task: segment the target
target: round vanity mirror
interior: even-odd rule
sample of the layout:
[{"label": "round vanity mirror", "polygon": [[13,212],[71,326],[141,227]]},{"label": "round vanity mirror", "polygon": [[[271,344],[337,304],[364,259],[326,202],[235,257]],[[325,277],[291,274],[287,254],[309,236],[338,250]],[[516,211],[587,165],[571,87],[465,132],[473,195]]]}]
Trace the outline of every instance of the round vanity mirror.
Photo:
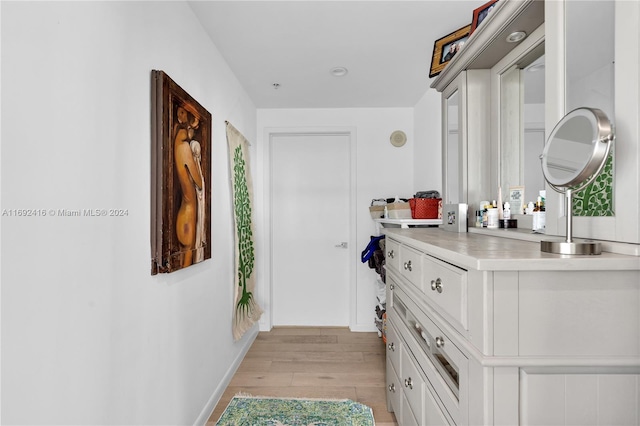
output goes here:
[{"label": "round vanity mirror", "polygon": [[609,151],[610,141],[613,137],[611,125],[605,114],[599,109],[579,108],[566,115],[556,126],[551,133],[542,155],[542,167],[545,178],[551,185],[558,187],[569,187],[582,184],[602,167]]},{"label": "round vanity mirror", "polygon": [[572,202],[573,192],[583,189],[597,177],[606,162],[614,136],[613,128],[605,113],[598,109],[592,108],[579,108],[567,114],[556,126],[551,133],[541,156],[542,168],[545,179],[553,189],[565,195],[567,228],[565,241],[541,241],[541,251],[564,254],[601,254],[600,244],[596,242],[574,242],[572,238]]}]

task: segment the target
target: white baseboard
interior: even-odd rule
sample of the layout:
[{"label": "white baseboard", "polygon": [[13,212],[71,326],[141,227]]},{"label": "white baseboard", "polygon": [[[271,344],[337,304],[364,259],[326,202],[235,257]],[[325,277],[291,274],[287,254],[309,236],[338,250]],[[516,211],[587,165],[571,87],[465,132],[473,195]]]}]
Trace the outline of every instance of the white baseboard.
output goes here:
[{"label": "white baseboard", "polygon": [[372,324],[356,324],[349,327],[352,332],[377,332],[378,330],[374,323],[373,325],[373,321],[372,319]]},{"label": "white baseboard", "polygon": [[214,392],[209,399],[194,423],[194,426],[201,426],[205,425],[225,391],[230,382],[256,338],[259,331],[257,327],[253,327],[248,333],[247,338],[247,342],[232,364],[222,380],[218,385]]}]

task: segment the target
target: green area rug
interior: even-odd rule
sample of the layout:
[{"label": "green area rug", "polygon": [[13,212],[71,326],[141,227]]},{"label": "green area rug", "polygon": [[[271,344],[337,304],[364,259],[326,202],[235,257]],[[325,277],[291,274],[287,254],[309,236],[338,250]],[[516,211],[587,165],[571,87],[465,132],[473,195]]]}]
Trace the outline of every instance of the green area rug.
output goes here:
[{"label": "green area rug", "polygon": [[231,425],[236,426],[245,425],[298,426],[375,426],[372,409],[365,405],[349,400],[332,400],[259,397],[236,395],[232,399],[216,424],[223,426]]}]

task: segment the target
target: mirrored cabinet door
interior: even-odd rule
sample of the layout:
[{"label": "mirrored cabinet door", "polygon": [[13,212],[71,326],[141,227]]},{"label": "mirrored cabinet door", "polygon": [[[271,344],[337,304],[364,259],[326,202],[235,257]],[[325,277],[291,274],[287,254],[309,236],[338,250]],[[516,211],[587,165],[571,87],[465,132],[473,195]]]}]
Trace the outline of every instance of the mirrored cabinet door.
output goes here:
[{"label": "mirrored cabinet door", "polygon": [[[467,211],[473,214],[480,201],[486,199],[489,193],[490,148],[489,144],[490,114],[490,88],[489,70],[468,70],[460,73],[442,93],[443,122],[442,126],[443,138],[443,203],[448,204],[464,203],[468,205]],[[471,133],[468,129],[475,129]]]},{"label": "mirrored cabinet door", "polygon": [[566,102],[565,113],[581,107],[589,106],[600,109],[609,117],[614,117],[614,87],[615,53],[614,33],[615,17],[615,1],[595,1],[573,0],[565,2],[565,47],[566,55],[565,96]]},{"label": "mirrored cabinet door", "polygon": [[545,189],[545,182],[540,164],[540,156],[543,151],[545,142],[544,111],[544,52],[530,64],[531,58],[525,59],[519,58],[516,64],[499,76],[500,92],[499,183],[504,195],[508,194],[509,187],[520,186],[524,187],[525,203],[529,201],[535,202],[540,191]]},{"label": "mirrored cabinet door", "polygon": [[[496,173],[492,185],[495,191],[502,190],[503,201],[507,201],[510,187],[524,187],[524,197],[522,201],[525,205],[529,201],[535,202],[540,191],[546,189],[540,163],[540,156],[544,148],[545,132],[545,41],[544,26],[540,26],[517,47],[507,55],[492,68],[492,107],[495,123],[492,130],[493,158],[497,159]],[[521,210],[511,210],[513,215],[522,214]]]},{"label": "mirrored cabinet door", "polygon": [[[618,0],[607,2],[593,2],[576,0],[566,1],[546,2],[545,23],[549,45],[546,63],[546,72],[548,85],[546,93],[546,116],[547,128],[551,128],[566,114],[577,107],[590,107],[602,109],[610,118],[615,128],[615,137],[610,167],[605,176],[610,173],[608,191],[597,195],[598,203],[580,202],[593,210],[584,212],[584,216],[574,213],[573,224],[573,237],[640,244],[640,176],[638,172],[640,165],[640,134],[638,86],[640,79],[640,63],[637,56],[640,51],[640,41],[638,25],[640,21],[640,3],[635,1]],[[547,189],[547,235],[564,235],[566,214],[562,195]],[[611,211],[603,208],[607,201],[611,204]]]},{"label": "mirrored cabinet door", "polygon": [[466,73],[462,72],[442,94],[442,100],[443,122],[442,126],[443,140],[442,150],[443,162],[443,192],[442,197],[444,203],[466,203],[466,124],[464,120],[463,107],[466,103]]},{"label": "mirrored cabinet door", "polygon": [[[614,33],[615,17],[615,3],[611,1],[602,2],[584,1],[572,1],[565,4],[566,37],[565,42],[566,59],[565,92],[565,114],[582,107],[598,108],[604,112],[611,120],[615,120],[614,102],[615,53]],[[615,150],[610,154],[604,171],[596,181],[582,191],[578,191],[574,194],[573,215],[579,217],[593,217],[614,216],[613,189],[616,184],[614,174]],[[592,26],[597,24],[604,31],[594,31]]]},{"label": "mirrored cabinet door", "polygon": [[515,65],[500,75],[500,118],[499,185],[506,193],[510,187],[523,185],[524,176],[522,164],[524,160],[522,135],[523,111],[524,104],[522,99],[523,87],[521,68]]}]

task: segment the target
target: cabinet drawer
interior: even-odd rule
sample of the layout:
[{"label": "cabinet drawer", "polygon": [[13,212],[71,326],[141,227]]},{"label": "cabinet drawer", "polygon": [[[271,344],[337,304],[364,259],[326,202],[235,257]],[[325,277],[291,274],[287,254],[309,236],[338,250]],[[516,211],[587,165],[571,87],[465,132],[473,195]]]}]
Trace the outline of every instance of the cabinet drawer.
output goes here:
[{"label": "cabinet drawer", "polygon": [[400,272],[400,256],[399,243],[391,239],[385,238],[385,263],[386,267],[395,270],[396,272]]},{"label": "cabinet drawer", "polygon": [[423,261],[424,292],[427,297],[442,315],[456,328],[460,331],[468,329],[467,310],[467,271],[456,267],[429,256],[425,255]]},{"label": "cabinet drawer", "polygon": [[400,372],[400,350],[401,344],[397,330],[393,323],[394,319],[393,321],[388,314],[387,323],[387,331],[386,352],[387,360],[390,360],[397,373]]},{"label": "cabinet drawer", "polygon": [[423,411],[424,381],[419,371],[407,350],[403,350],[401,354],[402,361],[402,365],[400,378],[404,393],[414,415],[417,420],[421,421]]},{"label": "cabinet drawer", "polygon": [[[404,328],[398,325],[397,329],[406,334],[406,345],[402,352],[410,351],[417,361],[444,408],[456,424],[465,424],[468,418],[467,405],[468,379],[468,359],[434,321],[429,318],[401,288],[396,288],[394,296],[396,300],[394,310],[397,314],[398,320],[402,319]],[[400,379],[404,381],[404,369]]]},{"label": "cabinet drawer", "polygon": [[424,288],[422,280],[422,273],[423,265],[422,263],[423,257],[422,253],[405,246],[400,246],[400,271],[401,275],[417,288],[420,292],[424,291]]},{"label": "cabinet drawer", "polygon": [[389,312],[393,309],[393,296],[394,290],[397,284],[396,280],[392,274],[387,274],[386,277],[386,311]]},{"label": "cabinet drawer", "polygon": [[466,412],[461,408],[466,406],[466,399],[468,360],[462,353],[438,327],[428,318],[423,318],[421,324],[431,338],[432,349],[436,359],[425,372],[436,393],[440,398],[447,411],[457,424],[465,424]]},{"label": "cabinet drawer", "polygon": [[424,426],[417,422],[416,418],[412,412],[409,404],[406,397],[403,394],[402,399],[402,406],[403,404],[401,420],[398,421],[401,426]]},{"label": "cabinet drawer", "polygon": [[447,417],[442,410],[438,404],[434,395],[428,385],[425,385],[424,412],[423,420],[422,424],[426,426],[450,426],[451,424]]},{"label": "cabinet drawer", "polygon": [[401,418],[401,412],[402,408],[401,403],[402,387],[401,382],[397,375],[395,370],[389,359],[387,359],[386,364],[386,378],[387,398],[389,402],[393,412],[395,412],[396,418]]}]

